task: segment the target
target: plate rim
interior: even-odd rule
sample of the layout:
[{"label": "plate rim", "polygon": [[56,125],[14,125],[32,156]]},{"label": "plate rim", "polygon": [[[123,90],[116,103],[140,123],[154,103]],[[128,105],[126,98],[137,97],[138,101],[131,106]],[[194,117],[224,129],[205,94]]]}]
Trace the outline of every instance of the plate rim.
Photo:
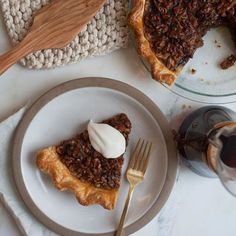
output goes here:
[{"label": "plate rim", "polygon": [[160,194],[147,212],[140,218],[128,226],[124,228],[125,236],[135,232],[143,227],[147,224],[157,215],[164,205],[170,194],[174,184],[177,172],[178,161],[177,152],[169,125],[164,115],[158,107],[152,100],[139,90],[123,82],[107,78],[99,77],[85,77],[68,81],[58,85],[48,91],[42,95],[27,109],[18,125],[13,139],[12,160],[13,177],[18,191],[23,201],[33,216],[47,227],[57,233],[64,235],[69,235],[73,236],[75,235],[86,236],[90,235],[103,236],[101,235],[107,236],[114,235],[114,231],[105,233],[85,233],[72,230],[65,227],[55,222],[47,216],[39,209],[31,198],[24,183],[23,176],[21,170],[21,157],[20,159],[22,144],[27,128],[37,113],[47,104],[55,98],[67,92],[82,88],[93,87],[108,88],[122,93],[134,99],[144,106],[153,116],[158,123],[166,143],[167,153],[167,167],[165,179]]}]

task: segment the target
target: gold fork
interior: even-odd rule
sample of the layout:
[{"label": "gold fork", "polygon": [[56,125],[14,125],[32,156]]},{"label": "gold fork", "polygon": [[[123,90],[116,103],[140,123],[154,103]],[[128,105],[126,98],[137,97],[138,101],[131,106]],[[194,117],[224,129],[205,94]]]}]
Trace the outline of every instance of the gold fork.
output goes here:
[{"label": "gold fork", "polygon": [[149,160],[152,144],[151,142],[147,142],[144,140],[139,139],[139,140],[136,146],[132,155],[127,169],[126,176],[127,179],[130,185],[128,194],[123,211],[121,217],[118,228],[117,229],[116,236],[118,236],[122,235],[123,230],[123,226],[127,215],[131,200],[134,190],[137,185],[143,181],[147,168]]}]

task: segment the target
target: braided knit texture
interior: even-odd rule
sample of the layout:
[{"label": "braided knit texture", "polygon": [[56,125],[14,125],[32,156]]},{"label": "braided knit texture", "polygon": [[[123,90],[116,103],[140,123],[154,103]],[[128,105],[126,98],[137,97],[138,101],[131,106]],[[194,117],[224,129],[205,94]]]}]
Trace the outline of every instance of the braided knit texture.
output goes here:
[{"label": "braided knit texture", "polygon": [[[52,68],[65,65],[69,63],[74,63],[88,57],[104,55],[118,49],[127,47],[128,43],[128,28],[127,24],[128,4],[128,0],[108,0],[96,15],[72,42],[62,49],[49,49],[35,52],[28,55],[20,61],[22,65],[31,68],[39,69],[44,68]],[[27,33],[32,22],[33,16],[42,7],[50,2],[49,0],[1,0],[0,3],[4,19],[8,33],[13,45],[15,45],[21,41]]]}]

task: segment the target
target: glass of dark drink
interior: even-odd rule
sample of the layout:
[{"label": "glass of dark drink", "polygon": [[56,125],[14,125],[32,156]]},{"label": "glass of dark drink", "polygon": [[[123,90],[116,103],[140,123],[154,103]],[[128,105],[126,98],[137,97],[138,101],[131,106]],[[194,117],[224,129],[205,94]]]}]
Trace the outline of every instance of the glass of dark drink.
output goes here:
[{"label": "glass of dark drink", "polygon": [[183,122],[179,130],[177,138],[177,146],[182,158],[188,167],[189,167],[197,174],[207,177],[219,177],[222,183],[229,192],[235,196],[236,196],[236,113],[231,110],[224,107],[216,106],[208,106],[199,109],[190,114]]},{"label": "glass of dark drink", "polygon": [[207,150],[207,156],[208,162],[211,167],[219,177],[222,183],[229,192],[235,196],[236,196],[236,122],[225,122],[227,123],[222,123],[216,126],[212,131],[209,135],[209,139],[210,143]]}]

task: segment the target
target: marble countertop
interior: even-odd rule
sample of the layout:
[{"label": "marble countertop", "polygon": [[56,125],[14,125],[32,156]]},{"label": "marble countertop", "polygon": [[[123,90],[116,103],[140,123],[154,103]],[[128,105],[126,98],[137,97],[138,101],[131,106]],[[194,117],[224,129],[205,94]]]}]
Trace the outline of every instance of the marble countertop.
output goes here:
[{"label": "marble countertop", "polygon": [[[203,105],[177,96],[161,85],[151,79],[149,74],[144,68],[134,49],[131,47],[127,49],[117,51],[109,55],[85,60],[77,64],[51,70],[45,70],[37,71],[25,69],[19,65],[15,65],[6,72],[0,79],[0,120],[2,120],[27,103],[35,99],[40,95],[56,85],[69,80],[82,77],[97,76],[107,77],[125,82],[139,89],[149,96],[159,107],[169,120],[173,127],[182,120],[185,115],[197,108]],[[182,200],[179,204],[176,214],[176,218],[170,236],[197,236],[201,235],[214,236],[219,236],[223,235],[232,236],[236,236],[236,227],[234,221],[236,217],[236,200],[223,188],[218,179],[209,179],[198,176],[185,167],[181,167],[181,171],[182,179],[181,196]],[[9,213],[0,202],[0,235],[21,235]],[[147,235],[152,236],[157,235],[157,216],[146,226],[134,235]],[[2,53],[11,47],[3,25],[0,19],[0,53]],[[236,111],[236,104],[224,105]]]}]

